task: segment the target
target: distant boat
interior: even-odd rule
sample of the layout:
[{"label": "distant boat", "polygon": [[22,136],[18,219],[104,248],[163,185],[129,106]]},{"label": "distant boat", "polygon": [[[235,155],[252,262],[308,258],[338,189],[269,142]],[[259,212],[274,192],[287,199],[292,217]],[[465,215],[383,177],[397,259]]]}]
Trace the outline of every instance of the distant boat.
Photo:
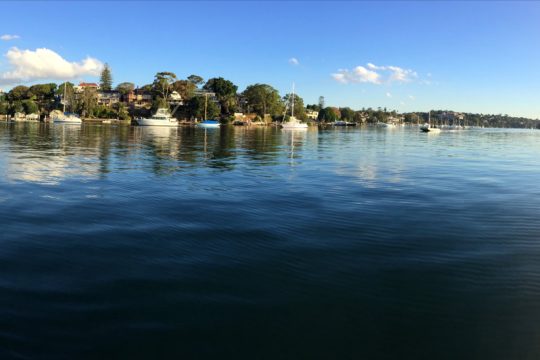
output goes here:
[{"label": "distant boat", "polygon": [[287,130],[296,130],[307,129],[308,125],[305,123],[303,123],[298,119],[294,116],[294,96],[295,98],[294,89],[294,82],[293,85],[292,92],[291,111],[291,115],[288,121],[281,124],[282,129]]},{"label": "distant boat", "polygon": [[159,108],[153,116],[149,118],[139,118],[135,119],[135,120],[139,126],[166,126],[173,127],[178,126],[178,122],[176,118],[172,117],[168,108]]},{"label": "distant boat", "polygon": [[205,107],[204,120],[196,125],[199,127],[206,128],[219,128],[220,124],[218,120],[207,119],[207,109],[208,97],[208,93],[206,93],[205,96]]},{"label": "distant boat", "polygon": [[80,124],[83,122],[82,121],[78,115],[78,114],[66,112],[66,93],[67,83],[68,82],[64,83],[64,95],[62,100],[63,106],[63,110],[62,114],[56,113],[52,116],[52,119],[54,123],[74,124]]},{"label": "distant boat", "polygon": [[379,122],[377,122],[376,125],[377,127],[384,128],[394,128],[397,126],[393,123]]},{"label": "distant boat", "polygon": [[355,126],[358,125],[354,122],[349,122],[341,120],[336,120],[335,122],[334,120],[333,126]]},{"label": "distant boat", "polygon": [[197,126],[207,128],[219,128],[220,126],[220,124],[218,120],[205,120],[197,124]]},{"label": "distant boat", "polygon": [[428,123],[420,127],[420,130],[423,132],[428,132],[437,133],[441,131],[441,129],[432,125],[431,124],[430,117],[431,111],[429,111],[428,119]]}]

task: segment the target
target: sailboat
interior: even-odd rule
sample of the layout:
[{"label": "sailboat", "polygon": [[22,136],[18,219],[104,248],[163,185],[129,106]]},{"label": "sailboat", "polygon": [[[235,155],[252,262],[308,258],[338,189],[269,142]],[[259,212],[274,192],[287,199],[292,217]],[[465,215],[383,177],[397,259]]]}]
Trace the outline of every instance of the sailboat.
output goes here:
[{"label": "sailboat", "polygon": [[74,113],[67,113],[66,110],[66,93],[67,83],[68,82],[64,83],[64,93],[62,101],[63,105],[63,113],[61,114],[57,114],[53,115],[53,119],[52,119],[54,123],[76,124],[80,124],[83,122],[82,121],[78,115]]},{"label": "sailboat", "polygon": [[218,120],[208,119],[207,118],[207,109],[208,97],[208,93],[206,93],[205,96],[205,109],[204,120],[201,122],[197,124],[197,126],[205,128],[219,128],[220,124]]},{"label": "sailboat", "polygon": [[294,114],[294,100],[295,96],[294,91],[294,84],[293,82],[292,92],[291,111],[291,115],[288,121],[284,123],[282,123],[282,129],[287,130],[292,130],[307,129],[308,125],[305,123],[300,122],[300,120],[295,117]]},{"label": "sailboat", "polygon": [[429,112],[428,119],[428,123],[420,127],[420,130],[423,132],[429,132],[436,133],[441,131],[441,129],[437,127],[431,125],[430,117],[431,113],[431,109]]}]

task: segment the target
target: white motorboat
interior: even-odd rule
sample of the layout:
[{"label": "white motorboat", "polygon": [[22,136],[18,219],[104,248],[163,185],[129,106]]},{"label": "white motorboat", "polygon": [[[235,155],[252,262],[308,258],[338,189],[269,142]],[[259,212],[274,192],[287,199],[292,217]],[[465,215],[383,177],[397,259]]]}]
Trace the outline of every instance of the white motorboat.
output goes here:
[{"label": "white motorboat", "polygon": [[165,108],[159,108],[153,116],[149,118],[139,118],[135,119],[135,120],[139,126],[167,126],[171,127],[174,126],[178,126],[178,120],[171,115],[169,109]]}]

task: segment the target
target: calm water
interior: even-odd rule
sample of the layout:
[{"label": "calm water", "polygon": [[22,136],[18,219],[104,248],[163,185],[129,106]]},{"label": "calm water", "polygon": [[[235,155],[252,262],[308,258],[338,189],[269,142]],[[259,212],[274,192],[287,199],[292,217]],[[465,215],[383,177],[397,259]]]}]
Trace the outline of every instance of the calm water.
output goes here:
[{"label": "calm water", "polygon": [[540,131],[486,129],[423,135],[415,129],[333,129],[293,133],[272,129],[223,128],[218,130],[49,125],[0,123],[0,358],[29,359],[135,358],[264,359],[540,359]]}]

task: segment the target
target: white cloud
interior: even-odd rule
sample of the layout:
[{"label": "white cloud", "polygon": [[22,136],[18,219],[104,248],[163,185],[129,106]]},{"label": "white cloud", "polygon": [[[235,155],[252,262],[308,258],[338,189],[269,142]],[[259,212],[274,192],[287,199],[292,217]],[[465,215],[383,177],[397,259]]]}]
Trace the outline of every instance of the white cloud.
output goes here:
[{"label": "white cloud", "polygon": [[289,64],[294,65],[299,65],[299,60],[297,58],[293,57],[288,60]]},{"label": "white cloud", "polygon": [[35,50],[21,50],[15,47],[9,50],[5,56],[12,69],[0,74],[0,83],[8,84],[12,84],[20,82],[28,82],[39,79],[50,79],[65,80],[77,78],[83,76],[98,76],[103,67],[103,63],[95,58],[87,57],[81,61],[77,62],[70,62],[61,57],[58,53],[46,48],[39,48]]},{"label": "white cloud", "polygon": [[18,39],[21,37],[18,35],[5,34],[0,36],[0,40],[4,41],[8,41]]},{"label": "white cloud", "polygon": [[358,66],[351,71],[347,69],[341,69],[336,73],[332,74],[332,77],[337,81],[343,83],[358,83],[367,82],[375,84],[378,84],[394,82],[408,82],[418,77],[417,73],[410,69],[406,69],[395,66],[378,66],[372,63],[367,63],[366,67],[362,66]]},{"label": "white cloud", "polygon": [[332,74],[332,77],[337,81],[345,84],[350,83],[372,83],[376,84],[380,83],[380,75],[374,71],[368,69],[362,66],[358,66],[351,71],[344,69],[339,69],[337,73]]},{"label": "white cloud", "polygon": [[386,97],[391,98],[392,96],[393,95],[389,92],[386,92]]},{"label": "white cloud", "polygon": [[408,96],[409,99],[414,101],[415,100],[415,96],[411,95]]}]

